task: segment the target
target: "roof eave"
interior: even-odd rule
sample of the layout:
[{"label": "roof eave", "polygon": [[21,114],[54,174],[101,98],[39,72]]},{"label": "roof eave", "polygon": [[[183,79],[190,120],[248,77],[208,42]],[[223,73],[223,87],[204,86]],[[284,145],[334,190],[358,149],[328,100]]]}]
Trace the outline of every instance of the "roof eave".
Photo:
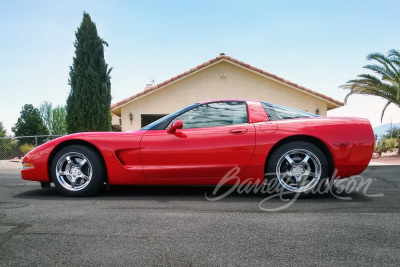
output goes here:
[{"label": "roof eave", "polygon": [[112,113],[120,116],[121,112],[121,108],[126,105],[143,97],[155,92],[163,88],[167,85],[173,84],[202,70],[218,63],[224,61],[265,77],[272,80],[290,87],[293,89],[300,91],[309,95],[320,99],[328,103],[327,108],[329,110],[345,105],[343,103],[332,98],[319,93],[312,90],[291,82],[280,77],[276,75],[269,73],[226,55],[221,55],[200,65],[176,76],[170,79],[158,84],[150,87],[146,87],[144,91],[111,105],[110,109]]}]

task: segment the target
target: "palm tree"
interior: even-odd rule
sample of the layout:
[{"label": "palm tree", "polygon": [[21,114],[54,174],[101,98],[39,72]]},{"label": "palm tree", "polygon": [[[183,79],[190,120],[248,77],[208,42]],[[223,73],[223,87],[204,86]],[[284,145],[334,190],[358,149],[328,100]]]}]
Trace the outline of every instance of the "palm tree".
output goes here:
[{"label": "palm tree", "polygon": [[357,94],[378,96],[387,100],[387,102],[382,111],[381,120],[382,121],[386,108],[391,104],[394,104],[400,108],[400,55],[399,51],[392,49],[394,50],[390,50],[387,57],[379,53],[374,53],[367,55],[367,60],[376,60],[379,64],[363,66],[365,68],[371,70],[380,76],[378,77],[368,74],[357,75],[358,79],[349,80],[346,84],[339,86],[342,88],[351,90],[346,96],[344,101],[346,104],[350,95]]}]

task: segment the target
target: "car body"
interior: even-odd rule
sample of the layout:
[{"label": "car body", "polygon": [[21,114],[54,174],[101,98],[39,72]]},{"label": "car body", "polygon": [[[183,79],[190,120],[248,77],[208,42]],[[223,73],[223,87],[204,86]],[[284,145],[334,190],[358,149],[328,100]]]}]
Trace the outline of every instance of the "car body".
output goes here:
[{"label": "car body", "polygon": [[341,118],[321,117],[313,114],[277,105],[253,100],[228,99],[207,101],[194,104],[164,117],[137,131],[121,132],[87,132],[68,135],[48,142],[34,149],[23,158],[22,179],[42,182],[42,186],[53,181],[58,190],[65,195],[87,196],[96,193],[102,184],[117,185],[215,185],[220,183],[222,178],[234,168],[238,168],[236,180],[227,181],[227,184],[242,182],[264,183],[265,173],[271,173],[287,191],[306,192],[316,185],[324,176],[342,178],[362,173],[370,161],[374,145],[374,138],[372,128],[368,120],[359,118]]}]

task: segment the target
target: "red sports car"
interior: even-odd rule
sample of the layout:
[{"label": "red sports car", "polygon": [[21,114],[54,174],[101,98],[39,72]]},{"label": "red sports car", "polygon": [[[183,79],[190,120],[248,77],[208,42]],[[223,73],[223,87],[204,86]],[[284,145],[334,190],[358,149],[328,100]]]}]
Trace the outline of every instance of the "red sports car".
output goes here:
[{"label": "red sports car", "polygon": [[[28,153],[23,160],[22,179],[42,182],[42,186],[49,186],[51,182],[55,184],[56,189],[66,196],[88,196],[97,192],[104,183],[112,185],[213,185],[219,184],[222,178],[235,167],[238,180],[260,184],[273,179],[285,190],[295,192],[308,192],[324,178],[332,177],[341,178],[361,173],[370,161],[374,145],[374,136],[369,120],[357,118],[333,118],[323,117],[279,105],[250,100],[216,100],[197,103],[166,116],[137,131],[123,132],[89,132],[73,134],[58,138],[42,145]],[[226,184],[238,182],[232,178]]]}]

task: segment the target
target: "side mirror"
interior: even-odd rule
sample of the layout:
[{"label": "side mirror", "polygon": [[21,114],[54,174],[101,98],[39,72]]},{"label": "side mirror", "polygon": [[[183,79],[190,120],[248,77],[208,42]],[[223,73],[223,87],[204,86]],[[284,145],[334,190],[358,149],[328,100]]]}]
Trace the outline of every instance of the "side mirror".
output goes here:
[{"label": "side mirror", "polygon": [[176,132],[177,129],[182,129],[183,127],[183,121],[181,120],[176,120],[178,121],[174,121],[171,126],[168,130],[167,132],[171,134]]}]

